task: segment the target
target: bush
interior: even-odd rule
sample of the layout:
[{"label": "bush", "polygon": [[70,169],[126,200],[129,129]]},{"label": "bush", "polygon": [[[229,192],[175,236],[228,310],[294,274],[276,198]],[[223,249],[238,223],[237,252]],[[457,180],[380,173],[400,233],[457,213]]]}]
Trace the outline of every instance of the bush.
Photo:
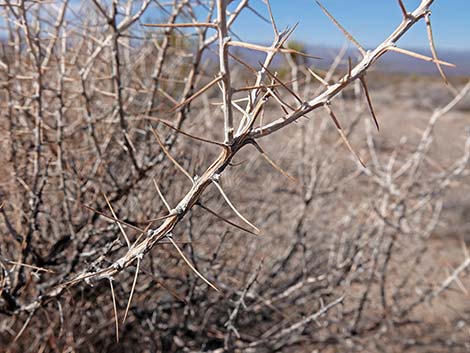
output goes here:
[{"label": "bush", "polygon": [[[7,36],[2,45],[2,164],[0,276],[0,343],[10,351],[261,351],[323,350],[372,351],[440,343],[440,335],[429,344],[407,331],[408,326],[434,334],[428,322],[415,314],[417,309],[441,294],[470,266],[469,256],[445,279],[432,278],[430,237],[439,223],[446,192],[468,174],[468,143],[462,156],[438,170],[430,157],[435,123],[469,91],[470,85],[463,86],[446,106],[434,112],[416,144],[407,149],[401,144],[388,153],[377,152],[372,128],[377,122],[364,75],[377,58],[396,48],[395,43],[416,21],[427,20],[431,0],[424,0],[412,14],[406,12],[396,31],[373,50],[367,52],[345,31],[363,58],[355,64],[339,56],[324,78],[313,68],[304,67],[300,50],[284,46],[293,29],[278,32],[273,21],[274,42],[268,47],[235,41],[227,34],[241,12],[249,9],[249,1],[241,0],[229,14],[226,0],[212,1],[207,8],[198,1],[103,3],[95,0],[78,5],[65,0],[56,5],[20,1],[2,6]],[[234,46],[265,54],[264,63],[254,67],[229,53]],[[281,80],[269,67],[275,55],[288,55],[292,77]],[[457,323],[451,324],[452,337],[444,344],[463,351],[469,348]],[[165,14],[161,25],[146,28],[140,20],[157,9]],[[348,111],[349,123],[342,129],[337,111]],[[352,86],[354,97],[343,100],[338,95]],[[371,118],[362,119],[364,110],[370,110]],[[440,66],[446,63],[428,57]],[[357,128],[364,120],[366,129]]]}]

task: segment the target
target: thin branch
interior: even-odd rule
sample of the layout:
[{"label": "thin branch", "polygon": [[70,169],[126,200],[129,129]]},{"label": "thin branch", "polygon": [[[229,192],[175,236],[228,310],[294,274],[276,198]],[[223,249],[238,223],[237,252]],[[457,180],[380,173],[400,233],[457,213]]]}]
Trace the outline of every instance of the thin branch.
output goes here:
[{"label": "thin branch", "polygon": [[404,19],[408,18],[409,15],[404,4],[402,0],[398,0],[398,3],[403,15]]},{"label": "thin branch", "polygon": [[427,31],[429,42],[429,44],[434,61],[439,72],[444,81],[449,86],[449,82],[440,64],[438,59],[434,41],[430,18],[430,12],[427,12],[424,17],[425,19]]},{"label": "thin branch", "polygon": [[307,67],[307,69],[313,77],[319,81],[324,87],[328,87],[328,82],[326,81],[312,70],[311,69]]},{"label": "thin branch", "polygon": [[146,116],[144,117],[146,120],[150,120],[162,123],[163,124],[169,128],[181,134],[191,138],[199,141],[208,143],[219,146],[220,147],[226,147],[226,145],[222,143],[204,138],[188,133],[172,125],[166,121],[162,119],[150,116]]},{"label": "thin branch", "polygon": [[337,118],[331,108],[327,103],[324,107],[328,112],[335,125],[337,129],[337,130],[346,146],[364,168],[366,168],[365,164],[359,156],[352,147],[347,137],[344,133],[342,128]]},{"label": "thin branch", "polygon": [[[129,248],[131,247],[131,244],[128,238],[126,233],[121,224],[121,222],[116,222]],[[117,217],[109,200],[105,193],[104,192],[102,193],[111,212],[114,218],[117,219]]]},{"label": "thin branch", "polygon": [[245,61],[240,58],[229,51],[228,53],[231,58],[235,60],[235,61],[239,63],[247,69],[247,70],[256,75],[257,71],[255,68],[254,68],[249,64]]},{"label": "thin branch", "polygon": [[254,141],[253,144],[260,153],[265,160],[276,170],[282,174],[284,176],[294,183],[298,183],[298,180],[285,171],[279,166],[270,158],[269,157],[264,150],[258,143]]},{"label": "thin branch", "polygon": [[155,222],[163,220],[170,218],[174,216],[174,214],[168,214],[166,215],[150,219],[145,222]]},{"label": "thin branch", "polygon": [[247,224],[251,227],[258,233],[260,233],[260,230],[242,215],[236,208],[225,193],[217,180],[213,179],[212,180],[212,181],[219,191],[227,203],[234,212],[240,218]]},{"label": "thin branch", "polygon": [[303,327],[309,323],[317,319],[324,314],[330,310],[330,309],[339,304],[343,302],[344,296],[342,296],[324,306],[318,311],[315,313],[290,326],[290,327],[284,329],[273,337],[274,339],[282,336],[289,335],[296,330]]},{"label": "thin branch", "polygon": [[179,254],[185,262],[198,277],[199,277],[207,284],[212,288],[218,292],[219,292],[219,289],[203,276],[192,264],[187,258],[182,251],[174,241],[171,236],[167,236],[167,238],[173,245]]},{"label": "thin branch", "polygon": [[37,271],[51,273],[55,273],[55,271],[41,267],[36,266],[27,264],[5,259],[5,261],[11,264],[33,269]]},{"label": "thin branch", "polygon": [[270,71],[267,67],[264,67],[262,63],[259,63],[268,74],[271,77],[283,87],[301,104],[303,104],[303,101],[297,94],[278,78],[277,78],[275,74]]},{"label": "thin branch", "polygon": [[198,23],[172,23],[152,24],[143,24],[141,25],[147,27],[168,28],[184,28],[203,27],[207,27],[216,29],[217,25],[213,23],[205,23],[202,22]]},{"label": "thin branch", "polygon": [[[142,231],[135,241],[132,246],[133,248],[139,244],[139,241],[145,234],[146,236],[148,231],[152,225],[154,221],[152,221],[154,220],[150,221],[143,231]],[[165,217],[160,217],[164,219],[166,218],[170,218],[169,217],[174,215],[170,214]]]},{"label": "thin branch", "polygon": [[351,76],[352,66],[352,60],[350,56],[348,56],[348,78],[352,77]]},{"label": "thin branch", "polygon": [[139,257],[137,257],[137,264],[134,278],[130,294],[128,301],[123,319],[123,321],[121,322],[125,323],[132,300],[136,284],[139,271],[141,258]]},{"label": "thin branch", "polygon": [[[271,84],[267,85],[261,84],[263,85],[259,85],[255,86],[253,85],[236,88],[235,91],[239,92],[248,91],[266,88],[272,88],[270,89],[281,87],[283,86],[280,84]],[[286,82],[283,83],[286,84],[290,84],[296,81],[297,80],[290,80]],[[247,101],[247,98],[243,98],[243,100]]]},{"label": "thin branch", "polygon": [[279,36],[279,32],[276,25],[275,21],[270,4],[270,1],[268,0],[266,0],[266,5],[268,9],[268,12],[270,17],[270,21],[272,25],[275,36],[277,37]]},{"label": "thin branch", "polygon": [[155,178],[153,178],[153,182],[158,194],[163,202],[168,211],[171,212],[171,208],[169,204],[164,196],[161,191]]},{"label": "thin branch", "polygon": [[366,98],[367,104],[368,102],[368,107],[374,121],[376,127],[378,132],[380,130],[379,126],[374,110],[371,100],[368,90],[365,78],[364,76],[361,76],[359,79],[362,87],[364,91]]},{"label": "thin branch", "polygon": [[247,5],[247,9],[249,10],[256,16],[261,20],[267,24],[270,24],[270,20],[267,18],[253,7],[248,4]]},{"label": "thin branch", "polygon": [[259,235],[256,233],[252,232],[252,231],[237,224],[227,219],[214,211],[201,203],[198,203],[198,207],[199,206],[214,216],[232,226],[239,229],[244,231],[253,235]]},{"label": "thin branch", "polygon": [[272,334],[260,340],[250,343],[248,347],[254,347],[258,346],[262,344],[268,340],[272,343],[274,340],[278,340],[284,337],[291,337],[294,332],[299,330],[303,328],[310,323],[315,321],[330,310],[332,308],[340,304],[344,300],[344,296],[342,296],[326,305],[321,307],[321,309],[314,313],[291,325],[274,334]]},{"label": "thin branch", "polygon": [[217,30],[218,28],[219,50],[219,71],[222,78],[221,83],[223,104],[224,120],[224,127],[225,143],[228,144],[232,142],[234,132],[233,121],[232,98],[232,88],[228,56],[228,44],[231,39],[228,35],[226,11],[227,11],[227,0],[217,0],[218,23]]},{"label": "thin branch", "polygon": [[198,91],[171,109],[168,113],[172,113],[177,111],[179,110],[201,95],[209,89],[223,79],[222,78],[221,76],[219,76],[214,79],[204,86]]},{"label": "thin branch", "polygon": [[151,124],[150,127],[153,133],[155,138],[165,154],[173,163],[187,178],[193,182],[193,178],[171,155],[167,149],[164,145],[159,136]]},{"label": "thin branch", "polygon": [[324,6],[318,1],[315,2],[319,5],[322,10],[330,19],[340,30],[345,36],[348,40],[352,42],[358,49],[363,57],[366,56],[366,51],[350,33],[340,24]]},{"label": "thin branch", "polygon": [[412,311],[413,309],[421,304],[432,300],[438,296],[443,292],[447,290],[456,279],[458,279],[459,275],[469,267],[470,267],[470,258],[466,258],[445,280],[441,283],[439,287],[433,290],[428,291],[422,295],[407,307],[401,311],[400,315],[402,316],[406,315]]},{"label": "thin branch", "polygon": [[470,254],[467,248],[465,240],[463,236],[462,236],[460,240],[462,248],[462,250],[464,254],[465,258],[470,258]]},{"label": "thin branch", "polygon": [[285,109],[284,111],[287,115],[287,110],[296,111],[296,108],[292,106],[279,97],[279,96],[275,91],[268,87],[266,87],[266,89],[269,94],[267,97],[271,96],[272,97],[278,102],[283,109]]},{"label": "thin branch", "polygon": [[31,311],[28,317],[20,330],[15,337],[13,341],[14,342],[16,342],[21,336],[24,332],[31,320],[35,313],[35,310],[34,310],[32,311]]},{"label": "thin branch", "polygon": [[172,288],[171,288],[159,279],[150,271],[143,267],[141,267],[141,271],[148,275],[159,285],[170,293],[174,298],[183,303],[187,305],[188,305],[188,301],[183,297],[176,292],[177,291]]},{"label": "thin branch", "polygon": [[451,63],[440,60],[437,60],[431,57],[430,57],[408,50],[394,46],[391,46],[386,49],[389,51],[393,51],[406,55],[419,59],[429,62],[437,63],[444,66],[452,67],[456,67],[456,65]]},{"label": "thin branch", "polygon": [[293,49],[287,48],[278,47],[272,48],[274,47],[268,47],[260,45],[242,42],[234,41],[232,41],[228,43],[229,46],[240,47],[257,51],[268,52],[277,52],[290,54],[294,54],[309,58],[316,59],[322,59],[321,57],[315,56],[298,51]]},{"label": "thin branch", "polygon": [[118,218],[107,215],[105,213],[101,212],[94,208],[86,205],[84,204],[79,204],[83,207],[104,217],[114,221],[130,228],[137,231],[141,232],[143,231],[142,229],[138,227],[121,220],[118,219]]},{"label": "thin branch", "polygon": [[119,326],[118,317],[117,306],[116,302],[114,289],[113,285],[112,280],[110,277],[109,280],[111,290],[111,294],[113,303],[113,307],[115,316],[115,326],[116,338],[116,342],[119,343]]},{"label": "thin branch", "polygon": [[109,16],[106,11],[101,5],[98,0],[92,0],[92,1],[95,5],[99,11],[105,18],[108,22],[111,22],[113,20],[112,17]]}]

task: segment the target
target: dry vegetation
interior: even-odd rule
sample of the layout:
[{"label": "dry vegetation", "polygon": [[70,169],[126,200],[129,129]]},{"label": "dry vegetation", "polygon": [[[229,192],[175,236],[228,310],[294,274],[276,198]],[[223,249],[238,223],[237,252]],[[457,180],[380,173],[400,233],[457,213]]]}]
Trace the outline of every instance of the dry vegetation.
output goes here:
[{"label": "dry vegetation", "polygon": [[[369,72],[377,59],[391,50],[417,56],[398,48],[399,38],[418,21],[430,25],[429,10],[433,0],[423,0],[416,9],[408,9],[398,0],[396,9],[404,14],[394,33],[371,51],[365,51],[341,25],[337,25],[358,50],[358,59],[339,55],[327,72],[306,65],[303,54],[285,44],[295,27],[279,32],[267,3],[266,16],[272,23],[274,40],[270,48],[239,41],[230,29],[242,11],[252,11],[249,0],[233,1],[228,12],[225,0],[173,0],[47,2],[7,0],[0,5],[5,27],[0,56],[1,151],[0,198],[0,351],[25,352],[156,351],[321,352],[469,352],[470,308],[467,291],[470,260],[467,250],[470,210],[468,199],[470,142],[467,131],[470,82],[460,79],[447,80],[429,34],[433,57],[417,58],[433,62],[443,77],[438,83],[435,78],[410,78]],[[232,47],[264,52],[265,61],[254,67],[233,55]],[[269,67],[275,55],[287,58],[282,76]]]}]

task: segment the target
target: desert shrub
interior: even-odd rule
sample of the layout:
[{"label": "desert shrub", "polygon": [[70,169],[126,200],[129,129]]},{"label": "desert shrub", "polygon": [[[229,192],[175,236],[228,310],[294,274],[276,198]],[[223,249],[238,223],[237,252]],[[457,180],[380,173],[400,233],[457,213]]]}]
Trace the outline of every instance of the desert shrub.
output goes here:
[{"label": "desert shrub", "polygon": [[[2,142],[0,284],[0,345],[10,351],[278,351],[307,350],[371,351],[415,346],[469,349],[460,322],[450,322],[451,337],[442,343],[440,333],[419,314],[419,308],[442,294],[470,267],[468,254],[449,276],[442,277],[429,240],[439,223],[447,192],[468,177],[469,141],[459,156],[437,168],[430,155],[436,123],[469,92],[470,84],[454,87],[448,102],[433,112],[415,144],[397,144],[390,149],[378,150],[375,115],[364,75],[377,58],[396,48],[397,40],[416,22],[428,19],[431,0],[425,0],[411,13],[398,3],[405,13],[395,32],[374,49],[367,52],[348,34],[362,58],[356,63],[340,54],[323,77],[315,67],[306,67],[300,48],[285,45],[293,29],[279,32],[273,19],[274,42],[266,47],[229,39],[230,28],[243,11],[250,11],[250,1],[240,0],[227,12],[227,1],[178,1],[94,2],[7,2],[2,8],[5,28],[1,54]],[[253,66],[231,52],[233,47],[262,52],[264,63]],[[281,80],[270,67],[273,58],[285,54],[289,63]],[[157,11],[161,25],[149,27],[142,24]],[[412,335],[414,329],[427,334],[430,339]],[[440,66],[446,64],[435,58],[427,58]]]}]

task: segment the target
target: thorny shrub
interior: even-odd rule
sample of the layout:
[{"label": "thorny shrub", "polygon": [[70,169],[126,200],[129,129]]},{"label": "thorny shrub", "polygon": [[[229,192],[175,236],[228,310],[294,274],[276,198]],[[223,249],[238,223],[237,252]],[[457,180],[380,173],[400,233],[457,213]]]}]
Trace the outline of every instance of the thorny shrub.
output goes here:
[{"label": "thorny shrub", "polygon": [[[453,87],[446,79],[442,68],[449,64],[438,59],[433,44],[429,9],[433,0],[423,0],[413,12],[398,0],[396,10],[404,15],[395,32],[368,52],[320,4],[320,8],[357,48],[358,60],[339,54],[326,71],[319,70],[316,59],[301,52],[302,46],[286,44],[295,26],[280,32],[267,2],[265,16],[272,23],[274,42],[265,46],[239,41],[230,29],[243,12],[254,11],[250,0],[226,1],[160,0],[16,2],[7,1],[1,5],[3,20],[0,72],[2,147],[1,161],[0,350],[21,351],[293,351],[383,351],[421,346],[465,351],[469,320],[452,322],[445,336],[436,336],[416,311],[454,285],[470,265],[468,254],[448,278],[434,278],[430,240],[440,220],[447,191],[468,175],[469,143],[462,147],[461,156],[437,168],[430,155],[436,122],[468,93],[470,84]],[[391,151],[378,151],[375,113],[365,74],[379,57],[393,51],[434,62],[454,97],[435,110],[413,148],[393,147]],[[416,22],[426,22],[433,56],[426,57],[398,48],[398,41]],[[263,55],[262,63],[253,64],[240,53],[251,51]],[[285,57],[284,75],[277,77],[274,57]],[[424,340],[416,332],[431,335]]]}]

